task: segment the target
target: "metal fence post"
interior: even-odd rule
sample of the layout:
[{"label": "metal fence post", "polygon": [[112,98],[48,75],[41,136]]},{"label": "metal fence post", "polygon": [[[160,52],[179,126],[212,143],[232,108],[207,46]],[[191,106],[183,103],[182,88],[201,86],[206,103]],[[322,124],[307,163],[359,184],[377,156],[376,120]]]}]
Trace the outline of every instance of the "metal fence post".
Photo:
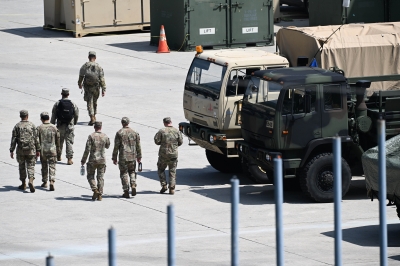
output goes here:
[{"label": "metal fence post", "polygon": [[283,182],[282,163],[282,159],[279,157],[274,159],[274,175],[275,197],[275,206],[276,228],[276,244],[277,266],[284,266],[283,241],[283,206],[282,208],[283,202]]},{"label": "metal fence post", "polygon": [[341,215],[341,211],[342,189],[342,175],[341,152],[341,138],[336,136],[333,140],[333,152],[334,158],[333,158],[334,190],[334,216],[335,238],[335,266],[342,266],[342,238]]},{"label": "metal fence post", "polygon": [[114,228],[112,226],[108,231],[108,245],[109,253],[108,251],[109,262],[109,266],[115,266],[117,265],[116,260],[116,232]]},{"label": "metal fence post", "polygon": [[55,266],[54,259],[54,258],[49,252],[49,254],[46,258],[46,266]]},{"label": "metal fence post", "polygon": [[386,209],[386,200],[387,196],[386,187],[386,156],[385,143],[386,139],[385,120],[378,120],[378,149],[379,171],[379,205],[380,227],[380,266],[387,266],[387,232]]},{"label": "metal fence post", "polygon": [[239,239],[239,195],[239,181],[235,175],[231,180],[231,265],[234,266],[238,266],[239,264],[239,243],[238,245]]},{"label": "metal fence post", "polygon": [[174,206],[171,204],[167,206],[167,223],[168,231],[167,229],[168,245],[168,266],[175,266],[175,238],[174,211]]}]

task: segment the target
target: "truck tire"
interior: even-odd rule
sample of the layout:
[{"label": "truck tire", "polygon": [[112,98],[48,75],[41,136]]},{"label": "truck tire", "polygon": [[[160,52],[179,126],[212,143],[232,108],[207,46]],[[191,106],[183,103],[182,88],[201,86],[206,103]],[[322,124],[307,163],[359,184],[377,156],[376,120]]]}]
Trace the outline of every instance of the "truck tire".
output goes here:
[{"label": "truck tire", "polygon": [[266,171],[253,162],[249,162],[246,158],[242,158],[241,163],[242,167],[242,171],[245,175],[247,177],[254,182],[260,184],[267,184],[271,183],[270,180],[269,175],[271,175],[273,171]]},{"label": "truck tire", "polygon": [[[307,163],[302,172],[300,176],[300,185],[303,192],[313,199],[318,202],[332,202],[334,199],[333,172],[333,153],[324,153],[316,156]],[[346,161],[342,157],[342,198],[348,192],[350,185],[352,176],[350,168]]]},{"label": "truck tire", "polygon": [[226,157],[226,155],[214,152],[206,149],[206,151],[205,149],[207,159],[211,166],[215,169],[223,173],[237,173],[241,172],[240,162],[240,158],[238,157],[230,158]]}]

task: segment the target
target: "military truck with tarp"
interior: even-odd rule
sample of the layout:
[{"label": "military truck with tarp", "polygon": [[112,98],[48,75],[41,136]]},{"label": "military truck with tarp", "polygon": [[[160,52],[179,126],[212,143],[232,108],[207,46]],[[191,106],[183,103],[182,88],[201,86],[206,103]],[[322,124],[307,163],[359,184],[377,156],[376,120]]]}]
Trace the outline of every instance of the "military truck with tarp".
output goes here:
[{"label": "military truck with tarp", "polygon": [[[347,78],[363,79],[363,77],[379,77],[383,75],[391,75],[400,73],[400,22],[393,22],[389,23],[351,24],[342,25],[309,27],[288,27],[280,29],[277,33],[276,39],[277,47],[280,55],[288,59],[290,66],[294,67],[299,66],[309,65],[312,59],[315,58],[320,68],[327,69],[333,67],[337,67],[345,72]],[[400,89],[400,81],[393,77],[391,80],[371,82],[371,87],[366,91],[370,96],[374,91]]]},{"label": "military truck with tarp", "polygon": [[[388,140],[385,144],[386,158],[386,188],[387,198],[389,201],[389,205],[395,205],[397,209],[397,214],[400,219],[400,134]],[[365,175],[367,191],[368,195],[371,199],[378,198],[380,186],[379,183],[379,170],[378,147],[374,147],[365,152],[362,157],[362,162]],[[400,105],[400,98],[393,100],[397,101],[396,105]],[[396,114],[400,117],[400,112]]]},{"label": "military truck with tarp", "polygon": [[[381,117],[385,119],[387,124],[386,135],[389,138],[400,133],[400,90],[373,92],[371,96],[366,98],[366,91],[372,83],[367,80],[346,78],[343,71],[337,69],[327,70],[319,68],[305,67],[290,67],[290,68],[256,71],[250,81],[238,111],[240,115],[243,140],[237,141],[236,146],[240,156],[248,160],[254,161],[267,172],[268,176],[273,176],[273,158],[280,157],[283,161],[283,174],[285,179],[290,178],[300,182],[301,189],[309,196],[318,202],[329,202],[333,200],[332,139],[337,136],[341,137],[342,149],[342,196],[346,194],[350,186],[352,175],[362,175],[361,155],[370,148],[377,145],[377,120]],[[370,79],[377,80],[400,79],[399,75],[390,75]],[[270,91],[279,91],[278,99],[270,101],[269,96]]]},{"label": "military truck with tarp", "polygon": [[[268,178],[263,170],[252,161],[242,161],[234,146],[234,141],[242,139],[240,126],[235,124],[237,113],[237,102],[242,99],[247,87],[251,74],[255,71],[259,70],[284,68],[289,66],[288,61],[284,58],[274,54],[255,49],[235,49],[202,51],[201,47],[197,47],[198,52],[193,60],[188,72],[183,93],[183,106],[185,118],[190,122],[179,123],[179,130],[191,140],[191,144],[200,146],[205,149],[206,156],[211,166],[222,172],[240,172],[243,167],[245,171],[255,182],[267,182]],[[277,92],[271,97],[277,97]]]}]

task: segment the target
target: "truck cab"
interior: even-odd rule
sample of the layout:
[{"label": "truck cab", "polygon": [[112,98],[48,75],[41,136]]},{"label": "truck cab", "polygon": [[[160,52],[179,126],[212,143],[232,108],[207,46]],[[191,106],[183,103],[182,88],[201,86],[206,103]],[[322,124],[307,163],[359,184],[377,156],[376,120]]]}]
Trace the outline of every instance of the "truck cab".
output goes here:
[{"label": "truck cab", "polygon": [[[207,158],[211,165],[216,169],[222,172],[241,172],[242,164],[237,151],[234,146],[234,142],[242,139],[242,135],[240,125],[236,124],[238,103],[242,99],[252,80],[252,74],[256,71],[270,69],[285,68],[289,66],[288,60],[275,54],[255,49],[222,50],[202,51],[197,53],[189,69],[185,83],[183,98],[183,106],[185,117],[188,121],[179,124],[180,131],[197,145],[205,149]],[[279,94],[275,93],[275,97]]]},{"label": "truck cab", "polygon": [[[364,151],[376,145],[376,121],[381,117],[385,117],[391,127],[386,130],[388,138],[399,133],[399,117],[382,102],[396,101],[400,95],[400,91],[394,91],[381,93],[380,102],[372,97],[366,101],[366,89],[370,86],[371,82],[367,80],[361,80],[350,82],[345,77],[343,71],[334,71],[308,67],[296,67],[292,68],[258,71],[254,73],[254,77],[260,79],[259,86],[247,91],[244,96],[239,113],[241,117],[241,124],[243,140],[236,141],[236,147],[243,158],[254,161],[271,176],[273,172],[273,158],[282,157],[284,177],[297,179],[301,188],[307,195],[319,202],[328,202],[333,200],[332,139],[337,136],[341,137],[342,149],[342,181],[343,187],[342,196],[348,191],[353,173],[362,174],[361,157]],[[270,88],[280,92],[277,100],[268,100],[264,98]],[[389,95],[383,99],[381,95]],[[399,105],[396,110],[400,111]]]}]

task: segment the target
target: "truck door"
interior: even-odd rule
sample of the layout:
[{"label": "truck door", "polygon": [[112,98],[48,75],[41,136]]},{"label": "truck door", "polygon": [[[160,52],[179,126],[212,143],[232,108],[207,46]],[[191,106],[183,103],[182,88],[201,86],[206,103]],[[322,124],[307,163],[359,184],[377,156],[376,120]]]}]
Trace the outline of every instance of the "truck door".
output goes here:
[{"label": "truck door", "polygon": [[340,136],[348,136],[348,125],[347,112],[346,97],[346,93],[344,93],[345,87],[340,84],[327,84],[322,86],[322,100],[320,103],[321,115],[322,133],[322,137],[331,137],[337,134]]},{"label": "truck door", "polygon": [[[318,106],[317,95],[317,85],[313,84],[312,85],[300,86],[294,87],[281,92],[285,94],[280,95],[282,118],[282,123],[281,128],[283,132],[279,132],[281,139],[279,145],[281,149],[303,149],[312,139],[320,138],[322,134],[321,129],[321,113],[320,106]],[[306,113],[306,97],[310,97],[311,107],[310,112]]]},{"label": "truck door", "polygon": [[[224,129],[229,129],[236,128],[240,129],[240,126],[235,126],[236,115],[235,102],[236,102],[242,99],[245,92],[247,88],[249,81],[249,77],[251,73],[255,71],[260,70],[260,67],[252,67],[248,68],[244,68],[236,69],[231,70],[227,80],[225,90],[225,94],[223,110],[224,123],[223,124]],[[222,97],[222,91],[221,94]]]}]

